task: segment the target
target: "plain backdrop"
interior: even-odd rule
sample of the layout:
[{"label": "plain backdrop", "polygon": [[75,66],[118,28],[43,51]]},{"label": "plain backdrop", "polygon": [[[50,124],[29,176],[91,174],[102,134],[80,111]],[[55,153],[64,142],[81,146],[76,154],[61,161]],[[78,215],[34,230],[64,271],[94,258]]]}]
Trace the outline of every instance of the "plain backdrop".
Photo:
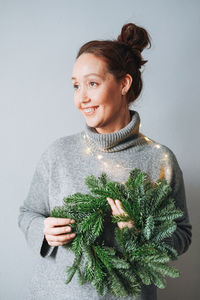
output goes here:
[{"label": "plain backdrop", "polygon": [[158,292],[158,300],[197,299],[199,295],[199,272],[200,268],[199,251],[200,238],[199,225],[200,214],[199,187],[200,162],[199,155],[199,116],[200,86],[199,81],[200,59],[200,2],[193,0],[188,1],[180,0],[173,1],[151,0],[98,1],[36,0],[32,1],[26,0],[0,0],[0,7],[0,156],[1,160],[0,175],[1,190],[0,221],[0,300],[25,300],[23,292],[32,274],[35,256],[26,244],[25,239],[17,224],[19,209],[27,194],[35,166],[42,152],[57,138],[81,131],[85,122],[73,103],[73,91],[71,80],[72,69],[79,47],[85,42],[95,39],[116,39],[124,23],[132,22],[147,29],[152,37],[152,48],[143,52],[143,57],[148,60],[143,72],[144,87],[141,96],[133,106],[139,112],[141,119],[141,132],[154,140],[167,146],[174,152],[184,175],[187,203],[193,230],[193,238],[191,248],[174,263],[181,272],[180,278],[167,280],[167,288]]}]

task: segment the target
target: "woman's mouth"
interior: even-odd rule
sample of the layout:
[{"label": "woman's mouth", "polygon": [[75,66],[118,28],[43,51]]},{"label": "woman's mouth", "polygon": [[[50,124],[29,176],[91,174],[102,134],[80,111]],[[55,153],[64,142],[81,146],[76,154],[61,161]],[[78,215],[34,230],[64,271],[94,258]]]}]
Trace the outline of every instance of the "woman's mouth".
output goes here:
[{"label": "woman's mouth", "polygon": [[85,115],[88,116],[94,114],[96,110],[99,106],[91,106],[93,107],[89,107],[82,109]]}]

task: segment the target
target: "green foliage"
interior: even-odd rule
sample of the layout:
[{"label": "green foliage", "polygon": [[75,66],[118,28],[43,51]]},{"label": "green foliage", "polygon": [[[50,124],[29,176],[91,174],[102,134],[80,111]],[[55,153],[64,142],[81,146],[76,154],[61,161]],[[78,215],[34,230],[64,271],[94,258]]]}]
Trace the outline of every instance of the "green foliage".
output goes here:
[{"label": "green foliage", "polygon": [[[165,179],[160,179],[155,182],[151,181],[146,173],[142,173],[138,168],[131,171],[127,182],[123,184],[109,180],[104,172],[97,178],[92,174],[85,179],[85,183],[88,187],[91,193],[87,194],[76,193],[63,199],[63,206],[54,208],[51,213],[51,217],[73,218],[76,222],[71,225],[73,231],[76,235],[72,242],[64,246],[71,249],[75,253],[75,258],[72,266],[68,266],[66,270],[67,274],[66,284],[70,282],[76,272],[80,285],[89,282],[96,288],[99,295],[103,296],[109,293],[117,297],[131,296],[135,297],[140,294],[142,284],[149,285],[153,283],[159,288],[164,288],[166,284],[165,276],[175,278],[180,275],[177,269],[169,265],[170,260],[177,260],[177,253],[175,249],[166,243],[166,238],[171,238],[177,226],[175,220],[183,215],[182,211],[176,208],[174,200],[170,195],[172,190]],[[103,236],[105,221],[110,215],[110,222],[114,223],[115,227],[113,240],[117,242],[117,247],[106,246]],[[107,201],[107,197],[120,200],[125,214],[117,216],[111,215],[111,208]],[[120,230],[116,223],[132,221],[133,227],[131,228],[125,227]]]}]

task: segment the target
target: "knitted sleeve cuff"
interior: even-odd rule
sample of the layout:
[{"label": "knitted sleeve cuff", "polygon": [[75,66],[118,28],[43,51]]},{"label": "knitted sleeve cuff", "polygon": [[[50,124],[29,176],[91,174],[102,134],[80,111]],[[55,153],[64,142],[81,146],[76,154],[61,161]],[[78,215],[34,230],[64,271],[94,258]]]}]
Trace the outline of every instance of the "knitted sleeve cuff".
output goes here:
[{"label": "knitted sleeve cuff", "polygon": [[49,245],[44,237],[43,226],[44,228],[44,221],[45,217],[37,217],[33,218],[27,229],[26,236],[27,241],[30,248],[32,248],[33,252],[37,255],[39,254],[40,255],[43,257],[45,257],[50,256],[53,251],[54,247]]},{"label": "knitted sleeve cuff", "polygon": [[46,257],[51,255],[55,247],[49,245],[44,236],[43,238],[43,242],[41,247],[40,254],[42,257]]},{"label": "knitted sleeve cuff", "polygon": [[174,241],[173,236],[169,237],[168,237],[163,240],[165,243],[174,248]]}]

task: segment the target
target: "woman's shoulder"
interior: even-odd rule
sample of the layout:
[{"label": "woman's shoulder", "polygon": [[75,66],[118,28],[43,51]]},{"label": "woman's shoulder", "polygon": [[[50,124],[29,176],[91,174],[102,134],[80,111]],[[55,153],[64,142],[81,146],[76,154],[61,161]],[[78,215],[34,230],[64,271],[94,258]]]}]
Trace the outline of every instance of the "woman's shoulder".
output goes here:
[{"label": "woman's shoulder", "polygon": [[62,153],[66,152],[69,153],[74,152],[74,149],[77,149],[78,145],[79,145],[81,136],[81,132],[80,132],[73,134],[59,137],[54,140],[46,146],[41,155],[40,160],[44,161],[46,160],[50,161],[55,159],[62,155]]},{"label": "woman's shoulder", "polygon": [[145,146],[146,151],[151,152],[151,155],[154,160],[156,160],[160,162],[165,162],[171,165],[180,169],[179,163],[178,162],[177,157],[174,151],[172,148],[166,145],[156,141],[142,134],[140,135],[142,135],[144,140],[145,140]]},{"label": "woman's shoulder", "polygon": [[80,132],[65,136],[63,136],[59,137],[50,143],[47,148],[51,151],[55,149],[64,148],[68,147],[73,146],[78,143],[79,143],[81,135],[81,132]]}]

